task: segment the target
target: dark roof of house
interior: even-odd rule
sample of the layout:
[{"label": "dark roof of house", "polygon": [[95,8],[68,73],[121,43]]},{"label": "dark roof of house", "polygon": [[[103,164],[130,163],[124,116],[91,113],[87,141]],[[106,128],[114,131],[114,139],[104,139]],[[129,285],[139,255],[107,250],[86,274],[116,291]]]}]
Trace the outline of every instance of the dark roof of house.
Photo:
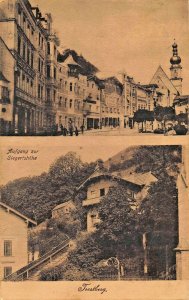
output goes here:
[{"label": "dark roof of house", "polygon": [[180,96],[176,96],[173,103],[176,104],[187,104],[188,103],[189,105],[189,95],[182,95]]},{"label": "dark roof of house", "polygon": [[53,211],[67,206],[68,205],[73,205],[74,207],[74,204],[72,200],[68,200],[70,201],[67,201],[58,205],[53,208]]},{"label": "dark roof of house", "polygon": [[5,82],[9,82],[9,79],[8,81],[4,75],[3,74],[1,70],[0,73],[0,80]]},{"label": "dark roof of house", "polygon": [[10,211],[14,214],[21,218],[22,219],[26,221],[32,225],[37,225],[37,223],[31,219],[24,215],[19,212],[13,208],[12,208],[6,204],[0,201],[0,206],[4,208],[8,211]]},{"label": "dark roof of house", "polygon": [[60,62],[64,62],[68,57],[70,55],[72,56],[74,61],[82,68],[85,75],[88,75],[97,73],[99,71],[98,68],[88,61],[81,55],[77,55],[79,54],[74,50],[68,49],[66,49],[63,53],[58,55],[58,61]]},{"label": "dark roof of house", "polygon": [[105,171],[100,169],[96,169],[89,178],[82,183],[78,189],[78,190],[85,187],[85,186],[89,184],[95,180],[97,180],[101,178],[108,178],[114,180],[119,180],[126,181],[133,184],[141,187],[150,185],[152,182],[156,182],[157,180],[157,178],[150,172],[142,173],[130,172],[129,170],[114,172],[111,173],[105,170]]},{"label": "dark roof of house", "polygon": [[103,83],[110,82],[117,86],[122,90],[123,88],[123,84],[114,76],[110,77],[108,77],[102,80],[105,82]]}]

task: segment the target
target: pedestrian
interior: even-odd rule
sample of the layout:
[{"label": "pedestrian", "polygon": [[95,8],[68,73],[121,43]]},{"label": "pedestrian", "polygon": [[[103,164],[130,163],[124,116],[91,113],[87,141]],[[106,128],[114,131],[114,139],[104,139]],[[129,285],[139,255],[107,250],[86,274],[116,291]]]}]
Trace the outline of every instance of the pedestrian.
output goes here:
[{"label": "pedestrian", "polygon": [[84,129],[85,127],[83,123],[80,128],[83,135],[84,131]]},{"label": "pedestrian", "polygon": [[77,137],[79,133],[77,127],[75,127],[75,134]]},{"label": "pedestrian", "polygon": [[65,135],[63,134],[64,132],[64,127],[61,122],[60,127],[61,131],[61,135]]},{"label": "pedestrian", "polygon": [[67,135],[67,131],[68,132],[66,127],[64,127],[63,130],[63,136],[66,136]]},{"label": "pedestrian", "polygon": [[70,125],[69,130],[70,136],[73,136],[73,127],[74,126]]}]

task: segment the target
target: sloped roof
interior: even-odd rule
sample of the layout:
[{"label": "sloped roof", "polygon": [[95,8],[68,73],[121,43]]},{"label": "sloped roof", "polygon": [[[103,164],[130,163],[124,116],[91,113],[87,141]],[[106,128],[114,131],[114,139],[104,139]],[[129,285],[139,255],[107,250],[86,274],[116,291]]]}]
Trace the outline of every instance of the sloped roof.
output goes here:
[{"label": "sloped roof", "polygon": [[127,171],[129,170],[123,171],[118,171],[110,173],[110,172],[97,169],[93,174],[82,183],[78,189],[78,190],[82,188],[91,183],[94,179],[96,180],[102,178],[108,178],[114,180],[121,180],[126,181],[139,186],[147,186],[151,184],[152,183],[157,182],[158,179],[150,172],[142,173],[138,173]]},{"label": "sloped roof", "polygon": [[[154,81],[154,77],[156,77],[158,73],[162,74],[167,82],[169,82],[169,83],[174,89],[176,93],[178,92],[176,88],[173,84],[172,82],[167,75],[163,69],[161,65],[159,65],[159,67],[157,69],[150,82],[150,84],[153,84],[154,83],[153,79]],[[161,77],[162,82],[166,85],[166,83],[162,80],[163,78]]]},{"label": "sloped roof", "polygon": [[[140,186],[145,185],[143,186],[148,185],[154,182],[157,182],[157,178],[150,172],[142,173],[134,173],[136,172],[131,173],[128,171],[121,171],[123,172],[118,172],[117,176],[127,181]],[[116,175],[116,171],[114,174]]]},{"label": "sloped roof", "polygon": [[37,223],[31,219],[26,216],[22,214],[16,210],[12,208],[6,204],[0,201],[0,206],[6,209],[6,210],[11,212],[19,217],[24,220],[33,225],[37,225]]},{"label": "sloped roof", "polygon": [[64,60],[63,65],[74,65],[81,66],[79,64],[74,61],[76,60],[74,60],[72,55],[70,53],[69,56]]},{"label": "sloped roof", "polygon": [[74,206],[73,202],[74,201],[70,200],[68,201],[67,201],[58,205],[53,208],[53,211],[64,207],[68,205],[69,204]]},{"label": "sloped roof", "polygon": [[180,96],[176,96],[174,100],[174,104],[183,104],[181,103],[186,104],[188,103],[189,105],[189,95],[182,95]]},{"label": "sloped roof", "polygon": [[67,59],[69,55],[71,55],[75,63],[76,63],[81,67],[83,71],[86,75],[93,74],[97,73],[99,71],[97,67],[96,67],[91,63],[85,59],[82,55],[78,55],[76,51],[75,50],[67,49],[63,52],[64,53],[58,55],[58,62],[63,62]]}]

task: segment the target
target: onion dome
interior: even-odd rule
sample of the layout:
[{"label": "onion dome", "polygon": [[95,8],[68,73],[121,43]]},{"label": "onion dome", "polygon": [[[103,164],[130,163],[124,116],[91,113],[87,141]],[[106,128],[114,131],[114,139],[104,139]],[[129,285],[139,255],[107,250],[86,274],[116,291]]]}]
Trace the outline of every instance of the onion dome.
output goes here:
[{"label": "onion dome", "polygon": [[175,41],[172,46],[173,50],[173,55],[170,60],[170,63],[173,65],[177,65],[181,63],[181,59],[178,55],[178,47]]}]

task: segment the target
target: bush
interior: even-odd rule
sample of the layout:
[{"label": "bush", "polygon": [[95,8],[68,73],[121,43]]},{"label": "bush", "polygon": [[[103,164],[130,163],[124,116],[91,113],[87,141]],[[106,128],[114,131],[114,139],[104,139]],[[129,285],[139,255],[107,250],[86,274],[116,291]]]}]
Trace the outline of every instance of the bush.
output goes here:
[{"label": "bush", "polygon": [[72,265],[72,267],[68,270],[66,270],[63,274],[63,280],[70,281],[87,281],[92,279],[92,275],[91,274],[88,270],[84,269],[80,269]]},{"label": "bush", "polygon": [[186,135],[187,131],[187,128],[183,125],[176,125],[174,129],[175,130],[177,135]]},{"label": "bush", "polygon": [[45,281],[57,281],[61,279],[62,279],[62,268],[61,266],[57,266],[55,267],[49,267],[45,269],[40,272],[40,280]]}]

